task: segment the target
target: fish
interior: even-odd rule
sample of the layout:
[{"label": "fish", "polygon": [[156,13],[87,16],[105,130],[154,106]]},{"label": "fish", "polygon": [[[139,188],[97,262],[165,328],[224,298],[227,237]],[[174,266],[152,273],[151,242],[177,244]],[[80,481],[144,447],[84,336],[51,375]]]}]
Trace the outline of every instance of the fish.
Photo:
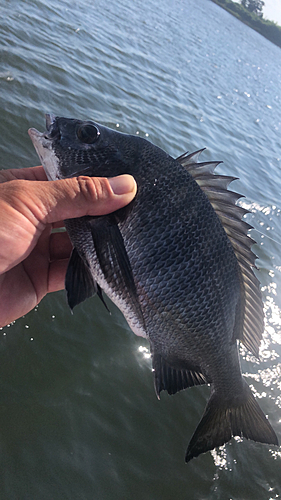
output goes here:
[{"label": "fish", "polygon": [[149,339],[155,390],[158,399],[162,390],[171,395],[190,387],[206,384],[210,386],[210,396],[201,419],[190,440],[185,457],[186,463],[201,454],[223,445],[236,436],[271,445],[278,445],[277,436],[242,375],[238,349],[240,341],[257,359],[264,326],[263,306],[259,280],[254,272],[256,256],[252,251],[253,239],[247,234],[252,227],[243,218],[248,211],[236,203],[242,196],[228,189],[235,177],[217,174],[214,170],[220,162],[198,160],[203,149],[173,158],[166,152],[140,136],[125,134],[89,120],[72,119],[46,114],[46,131],[42,133],[33,128],[29,129],[29,135],[45,170],[48,180],[62,179],[81,175],[111,177],[128,173],[135,178],[138,188],[136,197],[129,205],[105,216],[92,217],[88,216],[66,220],[65,225],[73,246],[65,280],[68,303],[71,309],[96,293],[104,301],[103,292],[118,306],[135,334]]}]

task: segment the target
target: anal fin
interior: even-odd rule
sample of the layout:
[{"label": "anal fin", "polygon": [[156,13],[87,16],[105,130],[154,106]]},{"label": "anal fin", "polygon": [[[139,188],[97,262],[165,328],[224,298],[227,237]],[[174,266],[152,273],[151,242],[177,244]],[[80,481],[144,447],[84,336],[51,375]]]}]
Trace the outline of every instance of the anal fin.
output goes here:
[{"label": "anal fin", "polygon": [[181,390],[197,385],[209,383],[205,376],[197,369],[190,366],[190,369],[181,369],[172,367],[160,354],[153,353],[153,357],[154,383],[156,395],[160,400],[160,391],[165,390],[171,395]]}]

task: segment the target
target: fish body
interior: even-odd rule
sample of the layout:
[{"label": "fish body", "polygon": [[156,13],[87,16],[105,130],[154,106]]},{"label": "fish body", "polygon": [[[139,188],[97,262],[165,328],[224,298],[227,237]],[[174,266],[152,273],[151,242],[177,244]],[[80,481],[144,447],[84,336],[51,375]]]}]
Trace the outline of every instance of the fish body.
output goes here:
[{"label": "fish body", "polygon": [[151,349],[155,388],[157,396],[165,389],[170,395],[188,387],[207,383],[211,385],[211,395],[202,418],[189,444],[186,455],[186,461],[226,442],[236,435],[271,444],[278,444],[276,435],[257,403],[241,374],[238,352],[237,341],[241,340],[256,356],[263,330],[262,304],[258,281],[253,272],[255,257],[251,250],[252,240],[247,235],[249,226],[240,219],[246,211],[234,204],[240,196],[226,189],[232,178],[212,174],[218,162],[197,163],[199,152],[174,159],[161,149],[142,138],[119,133],[90,121],[86,122],[47,115],[47,132],[42,134],[31,128],[29,133],[50,180],[81,175],[111,177],[125,173],[133,175],[138,185],[137,197],[126,207],[106,216],[72,219],[65,222],[73,247],[66,277],[66,289],[70,308],[96,293],[102,298],[102,289],[123,313],[134,333],[149,339]]}]

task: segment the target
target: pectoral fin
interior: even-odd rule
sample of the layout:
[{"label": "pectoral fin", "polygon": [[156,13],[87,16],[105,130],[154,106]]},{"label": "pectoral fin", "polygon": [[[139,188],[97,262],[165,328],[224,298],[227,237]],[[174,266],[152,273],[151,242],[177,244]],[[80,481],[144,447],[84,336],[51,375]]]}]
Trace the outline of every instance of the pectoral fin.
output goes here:
[{"label": "pectoral fin", "polygon": [[105,279],[110,285],[114,292],[122,297],[134,310],[135,314],[144,328],[144,319],[139,301],[131,266],[124,243],[123,238],[114,215],[108,217],[100,219],[93,219],[90,223],[91,231],[95,249],[98,260]]}]

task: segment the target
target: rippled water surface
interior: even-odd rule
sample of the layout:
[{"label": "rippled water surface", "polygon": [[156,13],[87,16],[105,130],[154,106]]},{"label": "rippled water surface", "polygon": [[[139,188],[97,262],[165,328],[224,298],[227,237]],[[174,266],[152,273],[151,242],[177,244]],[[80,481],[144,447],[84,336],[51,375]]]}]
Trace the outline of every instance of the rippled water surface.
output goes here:
[{"label": "rippled water surface", "polygon": [[[44,111],[76,118],[90,118],[113,128],[146,137],[175,157],[185,151],[207,147],[203,159],[223,160],[217,171],[239,177],[234,189],[244,194],[243,205],[253,211],[246,219],[257,229],[251,232],[256,241],[266,318],[266,324],[259,362],[242,348],[241,359],[243,373],[281,440],[281,316],[280,311],[281,257],[281,175],[281,88],[281,50],[208,0],[147,0],[78,1],[50,0],[24,1],[2,0],[0,8],[1,52],[0,78],[1,92],[0,148],[1,168],[24,167],[39,163],[27,133],[29,126],[44,130]],[[72,317],[67,307],[63,291],[44,299],[34,311],[0,331],[0,498],[6,500],[112,500],[273,499],[281,497],[281,453],[279,448],[238,440],[184,465],[185,449],[203,411],[209,392],[209,387],[193,388],[171,397],[164,393],[159,402],[155,397],[147,342],[132,334],[118,310],[111,304],[111,317],[95,297],[77,307]]]}]

